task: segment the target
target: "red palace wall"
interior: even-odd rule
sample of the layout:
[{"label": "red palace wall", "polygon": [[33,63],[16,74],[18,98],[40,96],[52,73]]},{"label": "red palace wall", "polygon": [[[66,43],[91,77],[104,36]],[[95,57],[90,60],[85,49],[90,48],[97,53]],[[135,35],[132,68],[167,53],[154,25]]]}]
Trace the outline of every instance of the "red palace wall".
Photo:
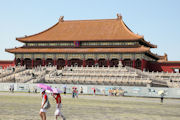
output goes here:
[{"label": "red palace wall", "polygon": [[8,67],[9,66],[14,66],[14,64],[15,66],[14,61],[13,61],[3,60],[5,61],[0,61],[0,67],[4,68],[3,69]]},{"label": "red palace wall", "polygon": [[150,62],[149,61],[148,66],[149,71],[155,71],[162,72],[160,71],[169,72],[175,72],[173,68],[175,68],[180,69],[180,63],[162,63],[154,62]]}]

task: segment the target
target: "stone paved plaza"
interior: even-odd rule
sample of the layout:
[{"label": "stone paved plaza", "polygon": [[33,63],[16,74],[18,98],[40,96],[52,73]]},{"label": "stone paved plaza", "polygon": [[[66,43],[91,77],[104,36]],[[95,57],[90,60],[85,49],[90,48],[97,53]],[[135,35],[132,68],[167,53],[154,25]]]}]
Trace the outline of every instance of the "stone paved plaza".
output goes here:
[{"label": "stone paved plaza", "polygon": [[[104,96],[80,95],[78,99],[72,99],[70,94],[66,96],[62,95],[63,108],[62,111],[65,116],[66,116],[67,120],[180,120],[180,99],[165,99],[164,104],[160,104],[160,99],[156,98],[148,98],[126,97]],[[0,120],[41,120],[38,114],[39,112],[41,101],[40,94],[28,93],[16,93],[0,92]],[[51,108],[47,111],[47,120],[54,120],[55,101],[49,96],[51,104]]]}]

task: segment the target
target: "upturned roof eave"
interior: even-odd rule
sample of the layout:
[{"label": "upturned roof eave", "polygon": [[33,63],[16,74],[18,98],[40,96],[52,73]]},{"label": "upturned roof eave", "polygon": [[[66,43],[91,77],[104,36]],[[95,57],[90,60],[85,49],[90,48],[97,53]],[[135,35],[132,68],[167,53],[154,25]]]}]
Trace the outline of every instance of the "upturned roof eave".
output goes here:
[{"label": "upturned roof eave", "polygon": [[5,49],[5,52],[13,53],[15,53],[11,51],[14,49]]},{"label": "upturned roof eave", "polygon": [[148,52],[147,50],[147,53],[154,57],[158,60],[160,59],[158,55],[153,53],[149,50]]},{"label": "upturned roof eave", "polygon": [[144,36],[141,40],[140,38],[140,41],[148,45],[148,47],[153,48],[157,48],[157,45],[151,44],[153,43],[147,42],[144,38]]}]

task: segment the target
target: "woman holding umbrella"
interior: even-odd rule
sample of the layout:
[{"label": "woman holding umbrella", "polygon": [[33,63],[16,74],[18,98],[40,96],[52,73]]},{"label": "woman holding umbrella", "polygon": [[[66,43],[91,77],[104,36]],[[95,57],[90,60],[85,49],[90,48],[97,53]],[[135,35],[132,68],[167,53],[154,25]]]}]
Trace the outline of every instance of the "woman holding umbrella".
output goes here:
[{"label": "woman holding umbrella", "polygon": [[64,119],[62,120],[65,120],[65,118],[62,113],[61,110],[62,107],[61,102],[61,94],[60,96],[61,91],[56,88],[54,89],[53,90],[53,96],[56,101],[56,108],[55,112],[56,120],[57,120],[58,116],[60,116]]},{"label": "woman holding umbrella", "polygon": [[50,108],[50,104],[48,100],[48,96],[46,94],[44,89],[41,90],[42,96],[42,102],[41,106],[40,113],[39,113],[42,120],[46,120],[46,116],[47,108],[48,110]]},{"label": "woman holding umbrella", "polygon": [[52,91],[51,87],[47,85],[43,84],[37,84],[38,87],[41,88],[42,100],[41,108],[39,114],[42,120],[46,120],[46,115],[47,109],[51,108],[50,107],[50,104],[48,98],[48,97],[45,91],[46,90]]}]

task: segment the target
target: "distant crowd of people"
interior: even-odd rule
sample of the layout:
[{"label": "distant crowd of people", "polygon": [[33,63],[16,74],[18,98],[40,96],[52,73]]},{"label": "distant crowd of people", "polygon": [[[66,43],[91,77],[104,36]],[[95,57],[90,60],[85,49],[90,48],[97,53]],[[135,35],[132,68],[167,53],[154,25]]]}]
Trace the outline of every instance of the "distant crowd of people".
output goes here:
[{"label": "distant crowd of people", "polygon": [[111,88],[107,91],[109,92],[109,96],[124,96],[125,91],[121,89],[115,88]]}]

